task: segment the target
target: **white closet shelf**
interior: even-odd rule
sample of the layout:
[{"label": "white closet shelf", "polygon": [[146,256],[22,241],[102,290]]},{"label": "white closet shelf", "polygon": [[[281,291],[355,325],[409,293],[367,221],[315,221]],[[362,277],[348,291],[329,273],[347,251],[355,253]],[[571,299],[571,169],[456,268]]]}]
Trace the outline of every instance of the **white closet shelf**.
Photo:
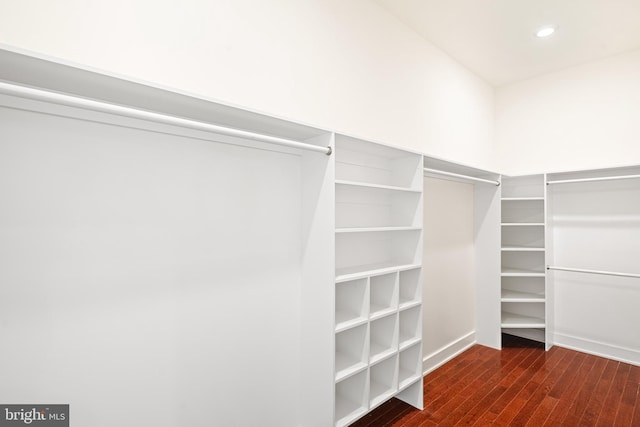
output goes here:
[{"label": "white closet shelf", "polygon": [[501,328],[511,328],[515,329],[520,328],[545,328],[545,323],[544,319],[507,312],[502,312],[501,323]]},{"label": "white closet shelf", "polygon": [[541,222],[504,222],[500,225],[509,227],[514,226],[522,226],[526,227],[539,226],[544,226],[545,224]]},{"label": "white closet shelf", "polygon": [[416,269],[422,267],[418,264],[395,261],[390,262],[371,264],[336,269],[336,283],[383,274],[409,270]]},{"label": "white closet shelf", "polygon": [[335,317],[336,321],[336,325],[335,330],[336,333],[367,323],[368,320],[367,317],[354,317],[352,313],[347,312],[343,311],[336,311]]},{"label": "white closet shelf", "polygon": [[347,233],[358,233],[381,232],[385,232],[408,231],[418,231],[422,230],[422,227],[404,226],[399,227],[362,227],[340,228],[336,228],[335,232],[338,234]]},{"label": "white closet shelf", "polygon": [[342,180],[335,180],[335,184],[338,185],[360,187],[376,189],[393,191],[397,191],[415,193],[420,193],[423,192],[419,189],[415,189],[411,188],[394,186],[384,185],[362,182]]},{"label": "white closet shelf", "polygon": [[533,270],[513,269],[508,268],[504,268],[501,273],[501,277],[545,277],[545,273]]},{"label": "white closet shelf", "polygon": [[375,320],[394,314],[397,310],[395,306],[379,306],[371,303],[370,310],[370,320]]},{"label": "white closet shelf", "polygon": [[408,388],[414,384],[422,379],[422,375],[421,373],[409,380],[402,381],[399,385],[399,391],[401,391]]},{"label": "white closet shelf", "polygon": [[505,246],[500,249],[505,252],[544,252],[546,248],[542,247],[538,247],[518,246]]},{"label": "white closet shelf", "polygon": [[368,365],[365,361],[354,361],[353,358],[337,353],[335,359],[336,370],[335,381],[336,383],[341,381],[353,375],[366,369]]},{"label": "white closet shelf", "polygon": [[399,304],[398,310],[401,311],[405,310],[421,305],[421,301],[412,300],[408,300],[406,301],[401,301]]},{"label": "white closet shelf", "polygon": [[504,197],[500,199],[503,201],[543,201],[545,197]]},{"label": "white closet shelf", "polygon": [[397,391],[395,387],[390,387],[386,385],[372,380],[370,386],[370,394],[371,396],[370,409],[372,409],[377,406],[378,406],[384,402],[389,398],[394,395],[396,391]]},{"label": "white closet shelf", "polygon": [[410,385],[420,378],[421,374],[420,372],[417,373],[413,371],[406,369],[399,369],[399,389],[403,389]]},{"label": "white closet shelf", "polygon": [[516,291],[504,289],[503,288],[501,296],[501,302],[545,302],[545,295],[536,293]]},{"label": "white closet shelf", "polygon": [[400,339],[399,350],[401,351],[418,343],[421,341],[421,337],[401,337]]},{"label": "white closet shelf", "polygon": [[386,359],[396,354],[397,350],[395,348],[391,348],[372,342],[370,348],[371,354],[369,359],[369,363],[371,365]]},{"label": "white closet shelf", "polygon": [[335,413],[336,411],[336,427],[344,427],[350,424],[362,415],[367,412],[367,407],[358,402],[353,401],[341,396],[336,396]]}]

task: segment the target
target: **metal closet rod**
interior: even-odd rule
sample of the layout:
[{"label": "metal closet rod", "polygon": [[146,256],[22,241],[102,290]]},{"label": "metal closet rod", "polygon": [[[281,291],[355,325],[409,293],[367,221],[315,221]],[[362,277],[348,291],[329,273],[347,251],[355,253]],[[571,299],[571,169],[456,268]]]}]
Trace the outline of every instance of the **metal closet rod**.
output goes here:
[{"label": "metal closet rod", "polygon": [[640,274],[634,274],[621,272],[617,272],[594,270],[582,269],[572,268],[553,266],[547,266],[547,270],[554,270],[585,273],[591,274],[606,275],[625,277],[640,278]]},{"label": "metal closet rod", "polygon": [[7,95],[15,96],[67,106],[80,108],[102,113],[107,113],[125,117],[139,119],[169,125],[252,140],[293,148],[332,155],[332,147],[318,146],[303,142],[256,133],[173,116],[94,100],[17,85],[0,82],[0,93]]},{"label": "metal closet rod", "polygon": [[571,183],[584,182],[603,181],[616,180],[631,179],[635,179],[640,178],[640,175],[622,175],[620,176],[597,177],[593,178],[572,179],[562,180],[557,180],[547,181],[547,185],[556,184]]},{"label": "metal closet rod", "polygon": [[500,186],[500,182],[496,180],[492,180],[480,178],[475,177],[466,175],[443,171],[435,169],[427,168],[423,168],[424,171],[430,173],[469,180],[483,183],[490,184],[497,186]]}]

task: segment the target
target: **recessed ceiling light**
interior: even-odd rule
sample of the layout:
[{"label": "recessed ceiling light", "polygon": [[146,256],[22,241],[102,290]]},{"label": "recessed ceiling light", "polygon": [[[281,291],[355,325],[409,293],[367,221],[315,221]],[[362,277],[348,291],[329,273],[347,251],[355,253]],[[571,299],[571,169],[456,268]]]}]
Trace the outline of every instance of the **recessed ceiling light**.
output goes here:
[{"label": "recessed ceiling light", "polygon": [[536,37],[541,38],[547,37],[551,35],[555,32],[557,27],[553,26],[546,26],[539,28],[535,33]]}]

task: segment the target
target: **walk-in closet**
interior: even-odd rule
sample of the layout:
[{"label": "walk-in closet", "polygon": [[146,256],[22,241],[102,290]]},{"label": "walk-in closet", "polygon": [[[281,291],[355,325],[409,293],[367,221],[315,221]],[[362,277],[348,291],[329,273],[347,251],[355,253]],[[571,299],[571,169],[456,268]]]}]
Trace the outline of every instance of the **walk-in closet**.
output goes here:
[{"label": "walk-in closet", "polygon": [[0,425],[55,417],[65,425],[93,427],[263,426],[268,427],[355,427],[465,425],[640,425],[640,61],[640,5],[628,0],[581,2],[426,2],[383,0],[284,2],[187,0],[181,5],[137,0],[113,3],[27,0],[0,4]]}]

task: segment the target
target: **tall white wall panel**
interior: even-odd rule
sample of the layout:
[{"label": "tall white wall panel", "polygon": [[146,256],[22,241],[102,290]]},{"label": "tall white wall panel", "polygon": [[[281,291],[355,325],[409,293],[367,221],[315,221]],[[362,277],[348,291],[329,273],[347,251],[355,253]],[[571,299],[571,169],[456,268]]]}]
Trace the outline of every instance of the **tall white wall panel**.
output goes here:
[{"label": "tall white wall panel", "polygon": [[[565,184],[550,186],[549,193],[552,205],[550,222],[553,234],[553,257],[552,264],[557,266],[640,274],[640,180],[615,181]],[[634,363],[640,365],[640,309],[640,279],[556,271],[551,274],[554,282],[555,324],[554,332],[556,343]]]},{"label": "tall white wall panel", "polygon": [[7,403],[70,403],[74,426],[155,426],[266,425],[298,425],[298,414],[290,409],[298,402],[300,374],[301,165],[299,156],[247,148],[0,107],[0,333],[3,342],[0,357],[0,401]]}]

